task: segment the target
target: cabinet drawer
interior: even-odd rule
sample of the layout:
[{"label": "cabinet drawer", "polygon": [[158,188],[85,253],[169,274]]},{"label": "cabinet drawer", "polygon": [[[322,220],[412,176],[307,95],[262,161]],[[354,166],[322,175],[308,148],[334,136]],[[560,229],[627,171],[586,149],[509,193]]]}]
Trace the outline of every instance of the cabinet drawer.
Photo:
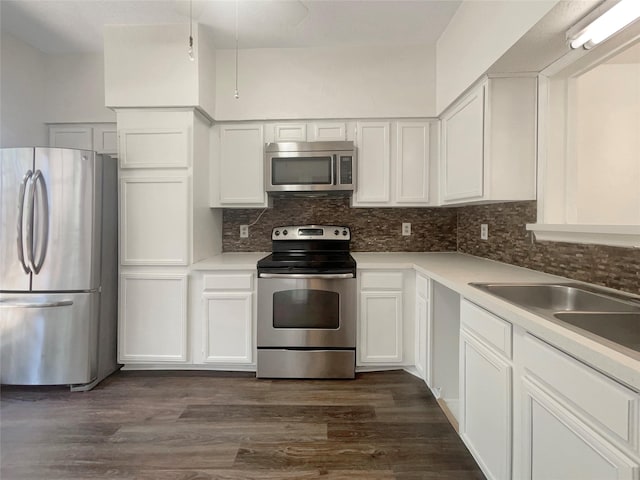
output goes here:
[{"label": "cabinet drawer", "polygon": [[401,290],[403,287],[403,272],[385,271],[380,271],[378,272],[365,272],[361,274],[361,290]]},{"label": "cabinet drawer", "polygon": [[221,274],[219,275],[204,275],[203,282],[203,290],[223,290],[227,291],[234,290],[253,290],[253,274]]},{"label": "cabinet drawer", "polygon": [[526,370],[532,374],[576,408],[576,413],[581,414],[590,424],[596,423],[604,433],[638,452],[638,419],[639,395],[551,346],[528,334],[524,338],[522,352],[522,362]]},{"label": "cabinet drawer", "polygon": [[430,296],[429,279],[418,274],[416,277],[416,291],[418,295],[422,296],[425,300],[429,300]]},{"label": "cabinet drawer", "polygon": [[465,299],[461,300],[461,312],[460,316],[462,324],[479,336],[508,358],[512,357],[512,325],[508,322],[496,316],[472,303]]}]

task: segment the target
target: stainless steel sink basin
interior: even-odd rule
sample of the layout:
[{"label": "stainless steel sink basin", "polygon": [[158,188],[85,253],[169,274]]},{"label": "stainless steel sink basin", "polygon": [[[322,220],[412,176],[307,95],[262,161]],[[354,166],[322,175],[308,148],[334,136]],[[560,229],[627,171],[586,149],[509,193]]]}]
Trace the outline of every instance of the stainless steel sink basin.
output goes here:
[{"label": "stainless steel sink basin", "polygon": [[482,283],[469,283],[474,287],[489,293],[524,309],[542,316],[554,322],[575,330],[574,326],[594,338],[605,339],[607,344],[611,344],[640,352],[640,297],[610,291],[592,286],[575,283],[560,284]]},{"label": "stainless steel sink basin", "polygon": [[478,288],[484,290],[509,302],[518,305],[557,312],[558,311],[587,311],[610,312],[640,312],[640,304],[635,305],[629,301],[625,301],[588,290],[578,284],[470,284]]},{"label": "stainless steel sink basin", "polygon": [[622,312],[613,313],[593,312],[562,312],[553,314],[555,317],[563,322],[570,324],[621,345],[636,351],[640,351],[640,313]]}]

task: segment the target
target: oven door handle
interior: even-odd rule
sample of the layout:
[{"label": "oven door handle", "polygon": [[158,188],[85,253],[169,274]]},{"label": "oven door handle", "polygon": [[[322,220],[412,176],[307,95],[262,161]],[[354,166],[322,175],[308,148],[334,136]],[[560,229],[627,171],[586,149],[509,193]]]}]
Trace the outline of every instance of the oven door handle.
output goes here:
[{"label": "oven door handle", "polygon": [[334,274],[281,274],[265,273],[261,273],[257,276],[260,278],[271,279],[346,279],[355,278],[355,275],[352,273]]}]

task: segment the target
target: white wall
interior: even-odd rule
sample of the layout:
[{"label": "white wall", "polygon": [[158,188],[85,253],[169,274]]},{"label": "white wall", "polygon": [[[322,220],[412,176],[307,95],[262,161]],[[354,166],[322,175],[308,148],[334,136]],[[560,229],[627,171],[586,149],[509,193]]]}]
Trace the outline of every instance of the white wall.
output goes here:
[{"label": "white wall", "polygon": [[3,31],[0,38],[1,47],[0,56],[0,147],[43,145],[48,145],[47,130],[43,121],[43,114],[45,95],[45,72],[43,54],[38,50],[34,48]]},{"label": "white wall", "polygon": [[105,107],[104,90],[104,57],[100,54],[54,54],[43,56],[46,73],[44,121],[52,123],[79,122],[115,122],[115,113],[109,109]]},{"label": "white wall", "polygon": [[[214,98],[209,92],[213,87],[214,78],[198,74],[201,67],[204,72],[213,72],[213,53],[211,45],[199,45],[199,33],[201,27],[194,28],[195,61],[190,61],[187,54],[189,33],[189,24],[175,25],[110,25],[104,27],[105,51],[105,96],[106,104],[111,107],[166,107],[199,106],[211,116],[214,109]],[[200,91],[206,92],[201,98]]]},{"label": "white wall", "polygon": [[436,69],[437,115],[445,109],[474,82],[520,38],[544,16],[559,0],[527,0],[491,1],[465,0],[460,6],[449,24],[438,40],[437,47]]},{"label": "white wall", "polygon": [[218,50],[216,60],[216,120],[380,117],[435,116],[435,50],[420,46],[408,47],[381,47],[289,49],[248,49],[239,51],[239,83],[240,99],[234,99],[235,69],[235,54],[233,50]]},{"label": "white wall", "polygon": [[575,82],[575,131],[574,148],[577,165],[574,177],[575,185],[575,222],[581,224],[599,224],[640,225],[640,64],[603,64],[580,76]]}]

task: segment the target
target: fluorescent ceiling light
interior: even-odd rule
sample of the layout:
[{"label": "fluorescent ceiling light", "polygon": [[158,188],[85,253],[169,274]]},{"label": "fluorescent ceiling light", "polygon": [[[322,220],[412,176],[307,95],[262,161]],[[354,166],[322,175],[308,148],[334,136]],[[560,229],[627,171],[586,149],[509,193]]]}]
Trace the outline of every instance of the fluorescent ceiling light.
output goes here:
[{"label": "fluorescent ceiling light", "polygon": [[575,36],[570,42],[571,48],[575,49],[583,46],[586,50],[605,40],[634,21],[640,18],[640,0],[622,0],[591,23]]}]

